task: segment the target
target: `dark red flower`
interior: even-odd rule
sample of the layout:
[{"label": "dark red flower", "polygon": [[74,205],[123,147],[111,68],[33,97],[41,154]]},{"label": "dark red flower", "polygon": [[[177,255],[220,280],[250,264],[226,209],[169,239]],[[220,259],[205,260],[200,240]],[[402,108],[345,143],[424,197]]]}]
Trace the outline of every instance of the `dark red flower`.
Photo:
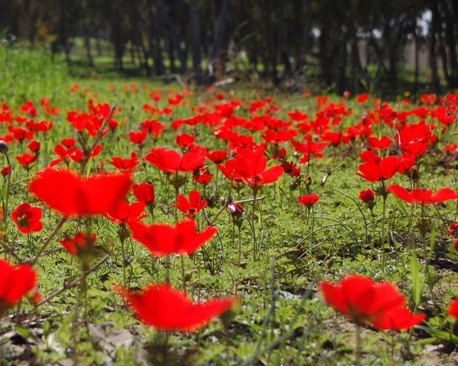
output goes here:
[{"label": "dark red flower", "polygon": [[401,186],[394,184],[387,188],[387,191],[393,193],[399,198],[407,202],[416,204],[419,203],[426,205],[428,205],[446,201],[449,200],[458,200],[458,194],[454,190],[449,188],[444,188],[439,190],[434,195],[432,190],[420,189],[413,189],[409,191]]},{"label": "dark red flower", "polygon": [[339,284],[335,285],[326,281],[321,281],[321,289],[327,303],[335,309],[351,318],[355,323],[360,324],[369,323],[375,327],[381,329],[399,330],[408,329],[422,322],[426,318],[425,314],[420,314],[414,315],[405,307],[406,299],[392,283],[386,282],[376,283],[373,279],[357,275],[351,275],[341,280]]},{"label": "dark red flower", "polygon": [[375,192],[370,189],[366,189],[368,190],[362,190],[359,195],[359,199],[365,203],[369,205],[371,205],[374,203],[375,197]]},{"label": "dark red flower", "polygon": [[146,324],[154,327],[159,330],[168,331],[173,331],[192,332],[204,326],[214,318],[226,312],[232,308],[237,301],[231,298],[221,299],[214,299],[197,303],[192,302],[184,292],[174,289],[168,284],[152,284],[138,292],[131,291],[119,285],[115,289],[116,292],[125,298],[135,314],[140,320]]},{"label": "dark red flower", "polygon": [[447,233],[453,237],[456,238],[458,238],[458,223],[451,223],[448,229]]},{"label": "dark red flower", "polygon": [[199,191],[192,190],[189,196],[189,200],[183,195],[179,195],[177,198],[177,204],[174,205],[177,209],[184,213],[185,217],[194,218],[197,213],[203,208],[207,206],[207,200],[201,200],[201,195]]},{"label": "dark red flower", "polygon": [[176,151],[164,148],[153,148],[149,154],[147,155],[145,159],[166,173],[190,172],[197,169],[203,165],[205,161],[205,157],[203,154],[195,152],[190,152],[183,155]]},{"label": "dark red flower", "polygon": [[17,266],[14,266],[6,260],[0,259],[0,316],[4,314],[10,307],[16,303],[37,285],[37,276],[35,271],[31,266],[26,264]]},{"label": "dark red flower", "polygon": [[285,173],[291,176],[292,177],[297,177],[299,176],[301,172],[301,168],[296,166],[296,164],[288,162],[285,162],[281,165]]},{"label": "dark red flower", "polygon": [[1,172],[2,176],[5,177],[9,176],[11,173],[11,169],[8,165],[7,167],[3,167],[0,172]]},{"label": "dark red flower", "polygon": [[380,160],[376,159],[368,159],[365,163],[360,165],[359,169],[361,173],[357,172],[356,174],[371,182],[375,182],[390,179],[394,174],[398,172],[401,164],[400,158],[396,156],[389,156]]},{"label": "dark red flower", "polygon": [[38,232],[42,230],[43,226],[41,221],[42,217],[42,209],[39,207],[31,206],[28,202],[24,202],[18,206],[14,212],[10,215],[20,231],[25,234],[28,234],[32,232]]},{"label": "dark red flower", "polygon": [[72,238],[67,236],[62,240],[60,242],[63,247],[71,254],[77,256],[84,256],[90,253],[93,249],[95,245],[96,237],[95,233],[89,235],[79,232]]},{"label": "dark red flower", "polygon": [[87,178],[83,178],[77,174],[66,170],[56,170],[52,168],[47,168],[38,174],[29,184],[29,191],[34,194],[37,198],[65,217],[104,214],[115,208],[119,201],[123,201],[130,189],[131,183],[131,178],[129,174],[101,174],[93,175]]},{"label": "dark red flower", "polygon": [[302,196],[298,197],[298,201],[300,204],[305,206],[309,208],[313,207],[313,206],[319,199],[319,195],[315,193],[313,194],[309,194]]},{"label": "dark red flower", "polygon": [[182,255],[185,254],[191,254],[208,241],[217,233],[216,227],[211,226],[200,232],[196,232],[197,223],[193,220],[188,220],[177,223],[176,226],[164,224],[154,224],[149,226],[140,222],[136,223],[132,223],[129,225],[132,232],[132,237],[147,247],[154,256],[159,257],[174,254]]}]

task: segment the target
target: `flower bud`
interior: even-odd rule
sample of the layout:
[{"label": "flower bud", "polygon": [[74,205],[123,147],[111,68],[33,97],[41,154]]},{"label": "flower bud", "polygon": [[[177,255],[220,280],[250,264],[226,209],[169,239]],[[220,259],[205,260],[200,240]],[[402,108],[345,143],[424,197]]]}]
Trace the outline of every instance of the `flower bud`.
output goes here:
[{"label": "flower bud", "polygon": [[0,140],[0,153],[2,153],[6,154],[8,151],[8,146],[6,142],[2,140]]}]

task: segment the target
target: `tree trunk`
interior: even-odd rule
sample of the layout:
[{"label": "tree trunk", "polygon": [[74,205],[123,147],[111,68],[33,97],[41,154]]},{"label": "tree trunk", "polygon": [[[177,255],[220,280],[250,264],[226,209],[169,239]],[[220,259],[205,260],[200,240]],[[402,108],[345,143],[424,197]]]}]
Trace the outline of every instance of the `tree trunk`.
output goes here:
[{"label": "tree trunk", "polygon": [[449,55],[450,65],[450,80],[448,84],[449,88],[458,88],[458,67],[456,37],[457,29],[456,31],[457,24],[453,19],[458,17],[457,9],[457,5],[455,1],[447,2],[447,8],[445,9],[446,19],[445,37]]},{"label": "tree trunk", "polygon": [[431,71],[431,75],[432,79],[431,80],[432,86],[435,92],[440,93],[441,89],[437,63],[436,44],[436,36],[438,32],[438,23],[439,19],[438,8],[437,2],[435,0],[431,0],[430,3],[432,13],[431,28],[430,32],[429,53],[429,59]]},{"label": "tree trunk", "polygon": [[190,46],[192,58],[193,77],[196,81],[198,85],[202,83],[202,71],[201,67],[202,57],[200,45],[200,22],[197,4],[197,0],[190,0],[189,6],[190,22]]},{"label": "tree trunk", "polygon": [[165,0],[156,0],[158,11],[159,16],[163,25],[167,28],[169,35],[170,41],[173,48],[175,55],[179,58],[181,72],[184,73],[187,71],[187,62],[184,56],[183,50],[181,48],[179,38],[175,29],[176,25],[172,23],[165,4]]},{"label": "tree trunk", "polygon": [[160,21],[160,17],[153,10],[153,0],[149,0],[148,5],[148,10],[150,22],[149,39],[149,47],[150,53],[153,59],[153,67],[155,76],[160,76],[165,75],[165,69],[163,57],[162,53],[161,36],[161,31],[162,29]]},{"label": "tree trunk", "polygon": [[221,6],[217,21],[212,45],[208,62],[209,62],[209,76],[213,78],[215,73],[223,73],[224,66],[223,61],[221,55],[221,50],[223,46],[226,30],[226,26],[227,20],[229,13],[229,0],[222,0]]},{"label": "tree trunk", "polygon": [[280,12],[279,10],[280,17],[280,21],[279,28],[280,32],[281,54],[281,60],[284,66],[284,76],[292,77],[293,73],[292,66],[289,57],[289,52],[288,47],[289,43],[288,36],[288,30],[287,7],[287,0],[280,0]]},{"label": "tree trunk", "polygon": [[338,72],[337,87],[338,91],[342,94],[346,89],[346,71],[348,54],[347,49],[347,38],[348,30],[343,28],[340,35],[339,48]]},{"label": "tree trunk", "polygon": [[419,40],[418,31],[416,28],[413,35],[414,37],[414,53],[415,51],[414,58],[415,62],[414,81],[414,94],[416,95],[418,90],[419,70],[419,50],[420,46],[419,45]]},{"label": "tree trunk", "polygon": [[85,48],[88,65],[90,67],[94,67],[94,63],[91,49],[90,32],[86,24],[84,32],[84,48]]}]

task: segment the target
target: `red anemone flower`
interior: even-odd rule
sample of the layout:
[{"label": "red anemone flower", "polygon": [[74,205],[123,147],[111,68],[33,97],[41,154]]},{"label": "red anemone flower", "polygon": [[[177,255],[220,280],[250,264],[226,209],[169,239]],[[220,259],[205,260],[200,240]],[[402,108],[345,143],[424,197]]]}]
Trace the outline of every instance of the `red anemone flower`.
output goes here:
[{"label": "red anemone flower", "polygon": [[179,147],[184,148],[191,148],[194,143],[196,138],[195,136],[184,133],[183,134],[177,135],[176,136],[176,142]]},{"label": "red anemone flower", "polygon": [[174,205],[177,209],[184,213],[185,217],[194,218],[197,213],[203,208],[208,205],[206,200],[201,200],[201,195],[199,191],[192,190],[189,196],[189,200],[183,195],[179,195],[177,198],[177,204]]},{"label": "red anemone flower", "polygon": [[231,180],[240,180],[245,182],[255,189],[261,185],[276,182],[284,172],[282,166],[274,166],[270,168],[267,168],[267,158],[264,153],[264,150],[259,148],[255,150],[250,149],[241,149],[237,154],[235,158],[227,161],[225,166],[219,165],[217,166],[223,173],[227,177]]},{"label": "red anemone flower", "polygon": [[129,132],[130,142],[140,145],[144,143],[147,136],[147,133],[144,131],[131,131]]},{"label": "red anemone flower", "polygon": [[0,172],[3,177],[6,177],[10,175],[11,173],[11,169],[8,165],[7,167],[3,167],[0,171]]},{"label": "red anemone flower", "polygon": [[167,173],[191,172],[201,167],[205,161],[205,155],[195,152],[190,152],[183,155],[174,150],[163,148],[153,148],[149,154],[144,158],[149,162],[156,166],[161,170]]},{"label": "red anemone flower", "polygon": [[37,155],[33,155],[29,153],[25,153],[25,154],[17,156],[16,157],[17,161],[23,166],[27,168],[31,168],[30,167],[37,159]]},{"label": "red anemone flower", "polygon": [[65,170],[56,170],[52,168],[47,168],[39,174],[29,183],[29,191],[34,194],[37,198],[62,215],[66,217],[104,214],[115,208],[118,202],[124,200],[130,189],[131,183],[131,178],[129,174],[97,174],[84,178],[75,173]]},{"label": "red anemone flower", "polygon": [[32,153],[37,155],[39,153],[41,145],[39,141],[33,140],[29,145],[28,143],[28,147],[29,149]]},{"label": "red anemone flower", "polygon": [[455,318],[458,322],[458,298],[457,298],[449,305],[448,312],[449,316]]},{"label": "red anemone flower", "polygon": [[37,276],[35,270],[29,265],[23,264],[25,265],[14,266],[6,260],[0,259],[0,316],[4,314],[8,309],[34,288],[37,284]]},{"label": "red anemone flower", "polygon": [[145,208],[145,204],[142,202],[134,202],[131,204],[125,201],[119,201],[116,205],[111,211],[107,212],[106,216],[110,221],[121,224],[127,224],[139,221],[147,216],[143,212]]},{"label": "red anemone flower", "polygon": [[141,183],[132,186],[132,189],[135,196],[138,201],[142,202],[146,205],[150,205],[150,204],[154,203],[155,197],[155,191],[154,186],[153,184],[145,183]]},{"label": "red anemone flower", "polygon": [[455,238],[458,238],[458,223],[451,223],[447,231],[448,234]]},{"label": "red anemone flower", "polygon": [[375,182],[390,179],[394,174],[398,172],[401,164],[400,158],[396,156],[389,156],[382,159],[368,159],[365,163],[360,165],[359,169],[361,173],[357,172],[356,174],[367,180],[371,182]]},{"label": "red anemone flower", "polygon": [[369,98],[369,97],[368,93],[363,93],[365,94],[361,94],[356,97],[356,101],[361,104],[367,102]]},{"label": "red anemone flower", "polygon": [[138,292],[131,291],[119,285],[115,286],[115,291],[126,299],[129,305],[137,317],[143,322],[159,330],[168,331],[173,331],[192,332],[204,326],[214,318],[228,311],[233,307],[237,300],[232,298],[218,299],[214,299],[197,303],[192,302],[184,292],[174,289],[168,284],[152,284]]},{"label": "red anemone flower", "polygon": [[119,157],[113,157],[110,163],[118,169],[123,170],[131,170],[135,168],[138,164],[139,163],[139,159],[138,155],[134,152],[131,153],[131,158],[126,158],[126,159]]},{"label": "red anemone flower", "polygon": [[328,146],[328,143],[324,143],[309,141],[305,143],[302,143],[294,140],[290,143],[293,145],[297,152],[304,154],[303,158],[300,161],[301,165],[306,163],[310,160],[310,156],[319,157],[323,157],[324,155],[320,152],[323,150]]},{"label": "red anemone flower", "polygon": [[39,207],[31,206],[28,202],[24,202],[18,206],[14,212],[12,212],[11,216],[13,220],[16,224],[19,230],[20,231],[25,234],[28,234],[32,232],[38,232],[42,230],[43,226],[41,221],[42,217],[42,209]]},{"label": "red anemone flower", "polygon": [[215,151],[207,153],[207,158],[211,160],[213,163],[217,164],[221,164],[227,157],[229,153],[227,151],[223,150],[215,150]]},{"label": "red anemone flower", "polygon": [[166,224],[154,224],[149,226],[140,222],[136,223],[130,223],[129,226],[132,232],[132,237],[144,245],[154,256],[159,257],[174,254],[180,255],[193,253],[201,246],[211,239],[217,232],[216,227],[211,226],[200,232],[196,232],[197,223],[193,220],[188,220],[177,223],[175,226]]},{"label": "red anemone flower", "polygon": [[371,278],[358,275],[351,275],[339,281],[341,282],[335,285],[326,281],[321,281],[321,289],[326,301],[331,307],[348,316],[357,324],[369,323],[375,327],[381,329],[387,329],[395,330],[408,329],[422,322],[425,318],[425,314],[420,314],[414,315],[405,307],[406,299],[392,283],[386,282],[377,283]]},{"label": "red anemone flower", "polygon": [[207,166],[204,166],[200,168],[195,170],[192,175],[193,180],[200,184],[205,186],[209,184],[212,180],[213,178],[213,174],[210,174],[210,172]]},{"label": "red anemone flower", "polygon": [[383,136],[383,137],[379,139],[375,137],[372,137],[368,138],[368,143],[371,148],[376,149],[387,149],[391,146],[392,142],[391,138],[390,138],[387,136]]},{"label": "red anemone flower", "polygon": [[393,193],[399,198],[407,202],[415,204],[420,203],[425,205],[429,205],[450,200],[458,200],[458,194],[454,190],[449,188],[444,188],[439,190],[434,195],[432,190],[420,189],[413,189],[410,191],[406,189],[401,186],[394,184],[387,188],[387,191]]},{"label": "red anemone flower", "polygon": [[307,206],[305,207],[311,208],[319,199],[319,195],[315,193],[313,194],[309,194],[302,196],[298,197],[298,202],[302,205]]},{"label": "red anemone flower", "polygon": [[359,195],[359,199],[365,203],[369,205],[371,205],[374,203],[375,197],[375,193],[373,190],[369,189],[365,190],[362,190]]},{"label": "red anemone flower", "polygon": [[96,238],[96,233],[89,235],[79,232],[72,238],[67,236],[62,240],[60,242],[63,247],[72,255],[80,256],[90,252],[93,248],[95,244]]}]

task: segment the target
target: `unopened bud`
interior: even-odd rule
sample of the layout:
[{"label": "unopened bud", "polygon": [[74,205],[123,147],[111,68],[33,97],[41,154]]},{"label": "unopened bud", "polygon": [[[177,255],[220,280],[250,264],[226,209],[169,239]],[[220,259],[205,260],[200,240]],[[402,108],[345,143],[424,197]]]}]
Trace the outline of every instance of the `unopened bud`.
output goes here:
[{"label": "unopened bud", "polygon": [[8,146],[6,142],[2,140],[0,140],[0,153],[2,153],[6,154],[8,151]]},{"label": "unopened bud", "polygon": [[245,211],[241,204],[237,203],[229,203],[227,207],[232,217],[238,217],[242,216],[245,212]]}]

